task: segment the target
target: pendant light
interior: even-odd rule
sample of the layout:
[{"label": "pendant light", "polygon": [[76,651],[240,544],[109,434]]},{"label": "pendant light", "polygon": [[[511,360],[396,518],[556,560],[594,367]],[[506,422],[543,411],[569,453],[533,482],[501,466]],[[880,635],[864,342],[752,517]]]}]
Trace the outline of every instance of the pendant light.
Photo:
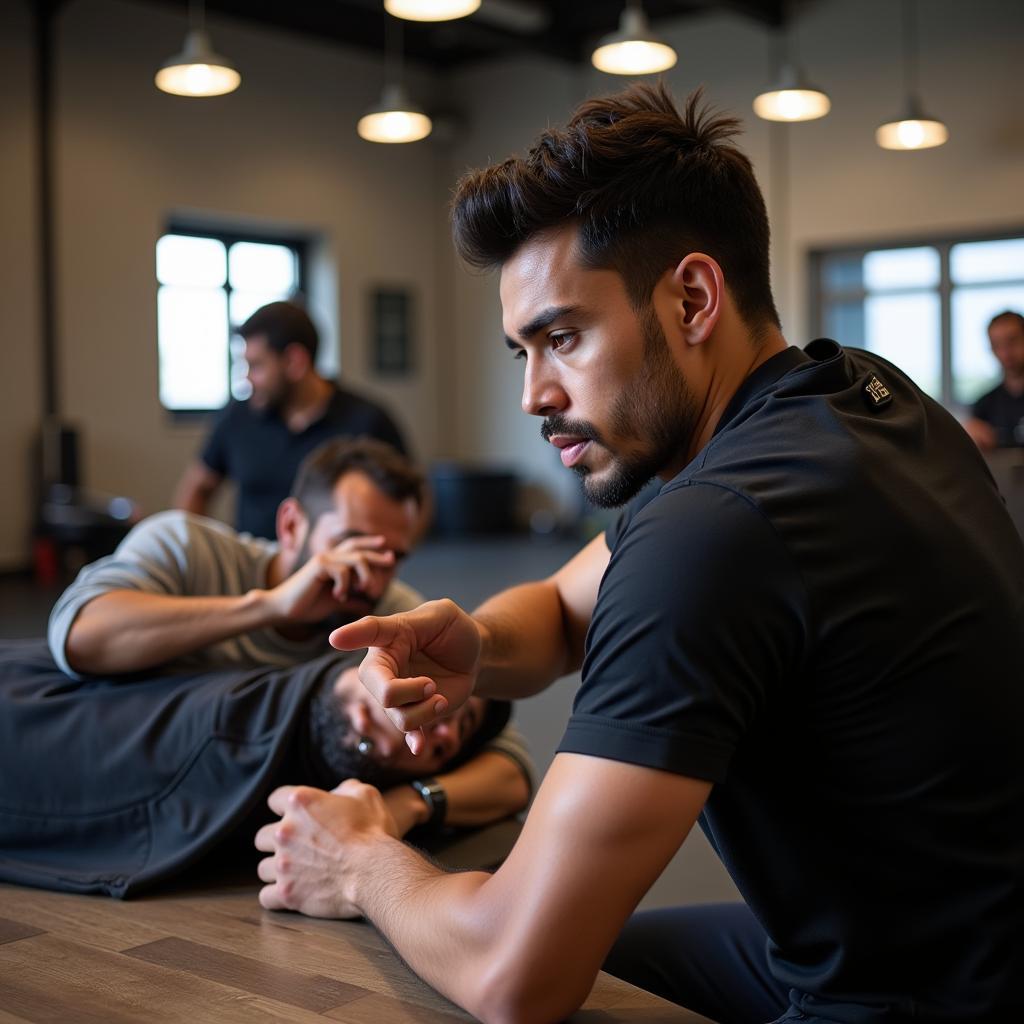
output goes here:
[{"label": "pendant light", "polygon": [[795,49],[795,41],[787,41],[784,30],[780,30],[777,40],[778,51],[777,62],[780,66],[779,74],[771,88],[759,94],[752,104],[756,115],[765,120],[780,122],[797,122],[818,119],[828,114],[831,108],[831,102],[827,94],[809,81],[795,59],[790,59],[788,47]]},{"label": "pendant light", "polygon": [[411,103],[402,84],[402,54],[400,34],[400,23],[388,16],[386,31],[385,82],[380,102],[361,117],[357,126],[359,137],[371,142],[391,144],[415,142],[427,137],[432,131],[432,120],[419,108]]},{"label": "pendant light", "polygon": [[676,51],[653,33],[639,0],[628,0],[622,13],[618,30],[603,37],[592,55],[592,64],[599,70],[609,74],[628,75],[640,75],[657,73],[673,67],[677,61]]},{"label": "pendant light", "polygon": [[384,0],[384,7],[388,14],[401,19],[425,22],[433,22],[453,20],[465,17],[479,9],[481,0]]},{"label": "pendant light", "polygon": [[206,97],[227,94],[237,89],[241,81],[241,76],[231,61],[215,53],[204,25],[204,6],[202,0],[189,0],[189,28],[182,52],[168,59],[155,76],[155,84],[161,90],[170,94],[193,97]]},{"label": "pendant light", "polygon": [[827,94],[816,86],[808,82],[800,68],[790,63],[782,66],[779,77],[771,89],[758,95],[753,102],[754,112],[763,119],[771,121],[796,122],[818,119],[828,114],[832,105]]},{"label": "pendant light", "polygon": [[918,62],[918,48],[916,26],[916,9],[912,0],[903,0],[904,89],[906,96],[906,104],[901,117],[883,124],[876,130],[876,143],[883,148],[893,150],[916,150],[941,146],[948,140],[949,134],[947,127],[943,122],[925,113],[917,92]]}]

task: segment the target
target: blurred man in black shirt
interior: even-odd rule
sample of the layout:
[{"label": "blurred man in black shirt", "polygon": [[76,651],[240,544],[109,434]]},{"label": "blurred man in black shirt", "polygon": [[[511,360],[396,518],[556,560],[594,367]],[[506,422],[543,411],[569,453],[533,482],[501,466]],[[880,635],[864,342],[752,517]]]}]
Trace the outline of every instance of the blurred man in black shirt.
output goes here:
[{"label": "blurred man in black shirt", "polygon": [[274,539],[276,510],[288,495],[300,463],[315,447],[334,437],[370,437],[386,442],[407,455],[403,436],[387,412],[376,403],[321,377],[314,368],[319,338],[315,327],[305,310],[291,302],[274,302],[257,309],[237,331],[245,341],[245,357],[252,394],[246,401],[231,401],[219,416],[199,457],[189,465],[176,490],[174,507],[202,515],[207,514],[209,502],[225,478],[235,479],[238,489],[235,527],[241,532]]},{"label": "blurred man in black shirt", "polygon": [[978,399],[971,409],[971,417],[965,424],[966,429],[982,451],[990,451],[998,447],[1024,446],[1024,315],[1008,310],[995,316],[989,323],[988,332],[992,350],[1003,371],[1003,381]]}]

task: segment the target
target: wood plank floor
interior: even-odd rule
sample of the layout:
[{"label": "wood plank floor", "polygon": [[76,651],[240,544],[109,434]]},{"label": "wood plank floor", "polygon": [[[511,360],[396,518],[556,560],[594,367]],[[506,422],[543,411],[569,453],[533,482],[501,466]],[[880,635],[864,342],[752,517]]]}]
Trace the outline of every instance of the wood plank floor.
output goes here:
[{"label": "wood plank floor", "polygon": [[[233,1024],[342,1021],[351,1024],[451,1024],[472,1019],[416,978],[372,928],[361,922],[318,921],[293,914],[269,913],[258,907],[255,884],[208,883],[125,902],[97,896],[79,896],[0,885],[0,1024],[114,1024],[197,1021]],[[593,1024],[665,1022],[669,1024],[708,1024],[704,1019],[603,974],[587,1002],[571,1020]]]}]

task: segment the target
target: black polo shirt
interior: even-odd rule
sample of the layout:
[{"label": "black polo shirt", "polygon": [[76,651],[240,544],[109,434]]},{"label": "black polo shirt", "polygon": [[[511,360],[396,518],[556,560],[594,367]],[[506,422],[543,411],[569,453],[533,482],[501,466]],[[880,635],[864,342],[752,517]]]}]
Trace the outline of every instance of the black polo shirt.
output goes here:
[{"label": "black polo shirt", "polygon": [[972,409],[972,415],[990,424],[995,431],[998,446],[1024,446],[1024,394],[1012,395],[1006,388],[1004,382],[1000,384],[977,400]]},{"label": "black polo shirt", "polygon": [[1024,549],[979,454],[958,423],[887,361],[822,340],[774,356],[751,375],[729,405],[711,442],[644,507],[629,507],[607,537],[612,553],[588,636],[583,679],[560,750],[608,757],[715,782],[701,825],[768,934],[771,967],[809,1021],[1024,1021]]},{"label": "black polo shirt", "polygon": [[334,392],[322,417],[299,432],[291,431],[278,412],[254,410],[248,401],[233,401],[221,412],[201,453],[201,459],[212,471],[237,482],[236,529],[272,540],[276,537],[276,512],[279,505],[289,495],[299,465],[308,454],[323,442],[337,436],[370,437],[386,442],[405,454],[406,447],[400,431],[384,409],[368,399],[335,386]]}]

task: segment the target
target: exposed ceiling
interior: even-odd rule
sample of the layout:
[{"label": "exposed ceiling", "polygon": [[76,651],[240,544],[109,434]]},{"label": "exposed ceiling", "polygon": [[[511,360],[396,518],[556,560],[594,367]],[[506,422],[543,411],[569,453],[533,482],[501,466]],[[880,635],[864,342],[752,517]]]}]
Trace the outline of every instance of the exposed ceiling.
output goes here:
[{"label": "exposed ceiling", "polygon": [[[482,7],[472,16],[454,21],[429,24],[401,21],[405,58],[436,70],[444,70],[518,53],[541,53],[570,62],[587,61],[597,38],[615,30],[626,0],[482,0]],[[206,0],[207,12],[383,54],[389,16],[385,13],[382,0]],[[795,4],[786,0],[644,0],[643,7],[656,31],[659,22],[716,11],[727,11],[749,18],[767,27],[779,27]],[[185,19],[188,0],[156,0],[164,4],[180,8]]]}]

